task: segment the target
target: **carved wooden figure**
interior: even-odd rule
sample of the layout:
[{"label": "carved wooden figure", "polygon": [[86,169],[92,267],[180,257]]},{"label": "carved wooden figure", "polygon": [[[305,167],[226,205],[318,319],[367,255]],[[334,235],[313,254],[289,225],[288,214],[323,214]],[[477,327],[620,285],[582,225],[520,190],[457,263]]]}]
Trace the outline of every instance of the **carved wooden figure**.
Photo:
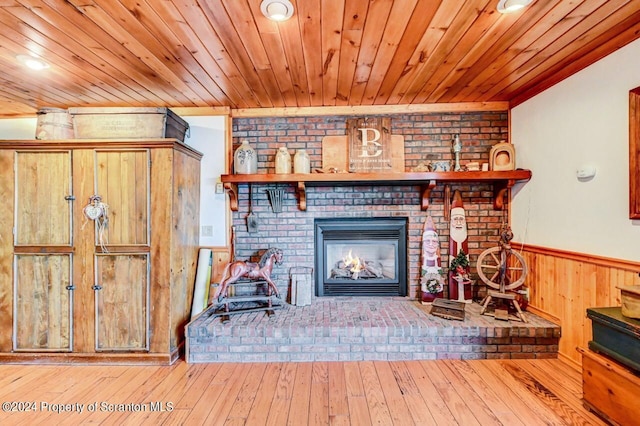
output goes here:
[{"label": "carved wooden figure", "polygon": [[283,257],[283,250],[276,248],[269,248],[263,255],[259,263],[255,263],[242,261],[237,261],[230,263],[225,267],[221,281],[212,300],[216,301],[223,297],[227,296],[228,286],[242,278],[247,278],[253,280],[263,280],[267,282],[272,293],[279,297],[279,293],[276,284],[272,281],[270,277],[274,264],[281,264]]},{"label": "carved wooden figure", "polygon": [[421,286],[421,303],[426,304],[431,303],[436,297],[441,297],[444,289],[444,279],[441,273],[441,265],[439,239],[431,216],[427,216],[423,227],[422,242]]},{"label": "carved wooden figure", "polygon": [[[466,218],[462,198],[460,192],[456,190],[451,204],[450,221],[449,266],[450,264],[449,280],[449,299],[456,300],[472,300],[472,295],[471,282],[468,278],[469,269],[468,264],[463,266],[462,276],[457,265],[452,265],[453,260],[459,255],[461,251],[466,255],[468,261],[468,239]],[[461,287],[464,287],[464,293],[463,297],[459,297],[459,278],[463,278]]]}]

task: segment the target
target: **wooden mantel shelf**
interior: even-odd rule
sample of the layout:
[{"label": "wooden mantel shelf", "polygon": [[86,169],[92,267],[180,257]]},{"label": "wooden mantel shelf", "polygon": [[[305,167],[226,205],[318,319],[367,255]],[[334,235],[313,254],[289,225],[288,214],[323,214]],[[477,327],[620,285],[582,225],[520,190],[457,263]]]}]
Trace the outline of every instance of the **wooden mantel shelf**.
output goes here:
[{"label": "wooden mantel shelf", "polygon": [[399,173],[395,172],[385,173],[322,173],[300,174],[244,174],[222,175],[221,179],[230,198],[230,206],[233,211],[238,211],[237,184],[296,184],[299,197],[300,210],[306,210],[306,186],[313,186],[380,185],[420,185],[422,189],[422,209],[427,211],[431,192],[438,182],[447,183],[465,182],[492,183],[494,187],[494,208],[502,209],[504,204],[503,197],[506,191],[517,182],[525,182],[531,179],[532,174],[530,170],[519,169],[511,171],[495,171],[485,172],[481,171],[467,172],[411,172]]}]

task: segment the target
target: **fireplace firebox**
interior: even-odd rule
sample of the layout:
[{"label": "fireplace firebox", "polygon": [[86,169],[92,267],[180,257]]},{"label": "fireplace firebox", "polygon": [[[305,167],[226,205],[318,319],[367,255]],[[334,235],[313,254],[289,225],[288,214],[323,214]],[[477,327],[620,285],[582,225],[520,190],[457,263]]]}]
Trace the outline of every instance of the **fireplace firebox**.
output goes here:
[{"label": "fireplace firebox", "polygon": [[315,219],[315,279],[317,296],[407,296],[407,218],[332,218],[330,219]]}]

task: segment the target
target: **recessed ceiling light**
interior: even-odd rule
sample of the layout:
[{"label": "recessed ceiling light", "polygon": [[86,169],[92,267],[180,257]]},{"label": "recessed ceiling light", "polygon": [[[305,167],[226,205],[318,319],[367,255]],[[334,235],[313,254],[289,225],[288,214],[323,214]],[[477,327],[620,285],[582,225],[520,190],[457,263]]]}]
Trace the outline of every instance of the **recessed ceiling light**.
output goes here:
[{"label": "recessed ceiling light", "polygon": [[27,55],[19,55],[15,58],[21,63],[31,69],[36,70],[42,70],[50,67],[46,62],[31,56]]},{"label": "recessed ceiling light", "polygon": [[290,18],[293,14],[294,9],[292,3],[288,0],[263,0],[260,7],[262,12],[264,16],[272,20],[277,21],[284,21]]},{"label": "recessed ceiling light", "polygon": [[522,9],[526,7],[531,4],[534,0],[499,0],[497,7],[498,12],[503,13],[509,13],[517,11]]}]

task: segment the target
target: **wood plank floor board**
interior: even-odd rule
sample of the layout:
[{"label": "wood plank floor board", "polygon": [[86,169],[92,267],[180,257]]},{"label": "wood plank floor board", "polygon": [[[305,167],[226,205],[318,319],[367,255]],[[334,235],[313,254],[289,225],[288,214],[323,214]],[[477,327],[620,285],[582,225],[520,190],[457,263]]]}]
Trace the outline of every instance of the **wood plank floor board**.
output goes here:
[{"label": "wood plank floor board", "polygon": [[393,424],[390,411],[382,388],[388,383],[381,384],[373,361],[365,361],[360,363],[360,368],[362,376],[365,393],[369,407],[369,410],[372,423],[382,425],[389,425]]},{"label": "wood plank floor board", "polygon": [[[251,369],[244,365],[237,365],[234,371],[233,380],[228,380],[223,384],[216,383],[215,386],[219,386],[221,390],[214,404],[207,398],[198,400],[198,404],[206,405],[210,406],[209,414],[203,423],[210,425],[223,425],[226,419],[229,415],[234,404]],[[209,387],[207,387],[203,395],[209,395]]]},{"label": "wood plank floor board", "polygon": [[455,386],[453,386],[447,377],[442,371],[442,362],[438,368],[433,368],[434,364],[429,362],[421,363],[430,377],[436,389],[447,405],[451,413],[458,423],[471,426],[481,426],[476,418],[470,406],[466,405],[466,400],[458,394]]},{"label": "wood plank floor board", "polygon": [[428,403],[423,399],[417,384],[414,379],[408,363],[400,361],[395,362],[391,362],[390,365],[392,372],[406,403],[407,409],[412,418],[413,422],[417,425],[437,425],[429,410],[425,409]]},{"label": "wood plank floor board", "polygon": [[252,406],[247,418],[247,424],[256,425],[264,425],[268,416],[270,407],[275,393],[278,380],[281,371],[285,364],[283,363],[270,363],[265,366],[266,371],[263,377],[263,380],[259,387]]},{"label": "wood plank floor board", "polygon": [[287,421],[287,425],[294,426],[308,423],[310,394],[311,390],[312,372],[313,364],[309,363],[300,363],[297,368],[293,386],[293,393],[291,396],[291,405]]},{"label": "wood plank floor board", "polygon": [[340,362],[333,362],[328,364],[328,384],[330,389],[328,402],[329,416],[332,419],[337,416],[349,416],[348,401],[348,397],[346,385],[346,380],[344,368],[344,363]]},{"label": "wood plank floor board", "polygon": [[[101,367],[95,366],[82,367],[85,371],[71,369],[67,374],[75,375],[80,384],[79,391],[68,392],[53,402],[57,404],[70,403],[84,403],[85,407],[82,413],[78,413],[60,418],[60,413],[50,412],[40,418],[38,422],[29,424],[41,424],[45,425],[54,423],[65,424],[80,424],[90,419],[94,422],[100,422],[109,418],[114,419],[114,413],[100,410],[103,403],[112,404],[124,402],[131,402],[131,396],[140,389],[143,385],[154,377],[154,372],[159,371],[162,367],[127,367],[118,374],[111,374],[106,377],[100,377]],[[96,404],[96,412],[91,413],[87,407],[91,404]],[[92,400],[86,402],[85,395],[93,395]],[[160,383],[160,377],[155,382]]]},{"label": "wood plank floor board", "polygon": [[452,361],[447,364],[450,369],[455,369],[458,373],[464,377],[466,382],[473,388],[474,392],[480,396],[486,405],[501,423],[506,426],[525,426],[518,416],[505,406],[503,401],[496,392],[494,388],[479,375],[472,367],[470,363],[463,361]]},{"label": "wood plank floor board", "polygon": [[191,412],[191,410],[186,408],[177,408],[172,411],[170,416],[167,416],[161,424],[163,426],[180,426],[188,424],[187,419]]},{"label": "wood plank floor board", "polygon": [[414,422],[403,395],[402,384],[398,382],[398,378],[394,373],[389,362],[375,361],[374,366],[380,382],[385,386],[381,386],[389,412],[391,416],[393,424],[403,424],[407,425],[414,424]]},{"label": "wood plank floor board", "polygon": [[[436,388],[428,373],[429,368],[425,368],[420,362],[411,362],[410,367],[415,381],[424,402],[424,407],[428,409],[436,424],[439,425],[457,425],[456,421],[445,401]],[[434,368],[440,368],[438,363]]]},{"label": "wood plank floor board", "polygon": [[0,397],[3,401],[7,400],[11,400],[11,396],[23,389],[31,389],[38,386],[41,383],[47,383],[54,378],[59,377],[63,374],[66,367],[43,366],[41,371],[36,369],[25,367],[27,366],[1,366],[0,371],[0,375],[8,371],[10,372],[12,368],[17,368],[20,370],[20,374],[16,376],[10,382],[3,385],[0,389]]},{"label": "wood plank floor board", "polygon": [[185,424],[204,424],[205,420],[212,412],[212,407],[220,401],[226,388],[236,381],[236,374],[243,369],[248,369],[247,365],[235,363],[225,363],[220,366],[215,375],[211,376],[208,386],[204,390],[203,394],[194,405],[189,416],[188,416]]},{"label": "wood plank floor board", "polygon": [[558,363],[553,360],[543,359],[545,360],[527,360],[532,366],[536,366],[539,371],[547,373],[552,378],[554,382],[560,382],[575,395],[582,398],[582,390],[583,382],[581,370],[575,368],[575,366],[566,362]]},{"label": "wood plank floor board", "polygon": [[[170,415],[161,411],[152,411],[151,404],[164,407],[164,404],[169,401],[169,392],[175,392],[184,393],[188,388],[188,384],[192,378],[197,373],[198,369],[192,369],[180,363],[170,367],[166,380],[159,380],[162,378],[152,376],[140,386],[139,392],[132,393],[128,386],[123,386],[119,391],[114,394],[109,402],[116,404],[126,404],[127,402],[138,404],[141,409],[132,413],[128,410],[119,411],[110,416],[111,420],[119,423],[125,421],[125,419],[133,424],[144,424],[144,422],[153,420],[154,424],[160,424]],[[162,369],[168,367],[155,367]]]},{"label": "wood plank floor board", "polygon": [[250,371],[243,382],[240,390],[231,408],[230,416],[226,419],[225,424],[244,424],[248,416],[265,373],[266,365],[262,363],[255,363],[245,367]]},{"label": "wood plank floor board", "polygon": [[[127,367],[119,366],[120,374],[100,374],[104,369],[99,366],[87,366],[80,369],[71,369],[66,373],[77,377],[79,384],[78,388],[66,393],[54,402],[58,404],[69,403],[81,403],[85,405],[83,412],[60,418],[60,414],[53,412],[48,413],[40,418],[38,422],[29,424],[56,424],[72,425],[88,423],[90,418],[92,423],[99,423],[108,419],[114,420],[120,414],[128,414],[102,410],[103,404],[115,404],[132,402],[133,395],[140,391],[150,381],[160,383],[163,378],[153,373],[162,371],[162,367]],[[89,404],[95,404],[96,412],[89,412]],[[86,401],[86,395],[92,395],[92,401]]]},{"label": "wood plank floor board", "polygon": [[357,362],[349,362],[344,363],[345,383],[350,419],[353,424],[360,424],[364,425],[371,424],[371,419],[359,365]]},{"label": "wood plank floor board", "polygon": [[296,371],[299,364],[293,363],[287,363],[282,366],[276,385],[275,393],[270,407],[268,413],[266,424],[276,426],[286,424],[289,416],[289,412],[295,381]]},{"label": "wood plank floor board", "polygon": [[[99,387],[104,385],[107,380],[103,378],[99,378],[96,382],[90,381],[79,382],[77,385],[70,388],[63,394],[58,396],[55,400],[55,404],[74,404],[78,401],[82,400],[84,396],[92,391],[94,387],[98,386]],[[66,425],[76,424],[80,420],[81,416],[88,417],[87,408],[85,407],[83,412],[76,416],[70,416],[60,419],[59,413],[55,411],[50,411],[43,415],[38,416],[38,420],[24,424],[35,425],[45,425],[49,424]],[[41,399],[41,401],[54,401],[47,396]],[[40,399],[40,397],[36,396],[34,398]]]},{"label": "wood plank floor board", "polygon": [[[82,382],[82,377],[69,371],[68,374],[62,374],[64,369],[48,380],[44,381],[37,380],[37,387],[32,387],[32,382],[27,382],[22,385],[30,388],[30,399],[34,413],[27,415],[25,419],[13,422],[14,425],[28,425],[46,421],[45,419],[51,414],[46,411],[42,411],[48,409],[45,404],[52,400],[58,402],[59,400],[73,398],[73,392],[69,391],[76,385]],[[103,378],[97,379],[98,385]],[[16,392],[21,391],[17,388]],[[4,395],[2,400],[5,401]]]},{"label": "wood plank floor board", "polygon": [[498,426],[502,424],[488,406],[486,400],[481,392],[482,388],[476,390],[473,384],[468,381],[465,376],[461,375],[459,371],[455,368],[455,364],[460,362],[453,360],[443,361],[442,372],[445,376],[453,389],[457,392],[478,422],[483,426],[487,426],[491,425]]},{"label": "wood plank floor board", "polygon": [[195,374],[191,375],[190,385],[179,397],[179,399],[170,401],[174,403],[174,410],[181,410],[189,412],[200,400],[203,397],[211,382],[219,370],[222,364],[217,364],[209,365],[201,364],[202,368],[195,369]]},{"label": "wood plank floor board", "polygon": [[325,425],[329,418],[329,393],[328,370],[328,362],[318,362],[313,364],[311,382],[309,409],[308,422],[309,425]]},{"label": "wood plank floor board", "polygon": [[509,372],[504,369],[499,361],[486,361],[473,364],[474,369],[487,381],[495,388],[499,398],[503,400],[503,405],[518,413],[520,417],[526,425],[547,424],[563,424],[562,419],[555,414],[544,404],[535,400],[536,396],[532,395],[527,391],[526,387],[520,384]]},{"label": "wood plank floor board", "polygon": [[541,382],[523,368],[521,363],[514,363],[513,362],[502,365],[517,381],[525,386],[531,393],[536,395],[537,399],[553,410],[556,414],[569,424],[581,425],[590,424],[591,419],[585,415],[584,409],[574,409],[573,404],[564,402],[565,401],[552,390],[554,386],[550,383],[546,385]]},{"label": "wood plank floor board", "polygon": [[[565,373],[561,372],[561,369],[549,370],[541,368],[534,363],[529,362],[529,360],[522,360],[522,362],[518,362],[517,365],[546,386],[563,401],[567,404],[574,410],[578,412],[589,421],[593,422],[598,420],[597,416],[583,406],[582,399],[582,384],[580,383],[579,389],[575,389],[570,380]],[[570,371],[575,375],[575,369]]]},{"label": "wood plank floor board", "polygon": [[349,417],[352,424],[357,425],[366,425],[373,424],[371,418],[369,410],[369,406],[366,397],[362,396],[348,396],[349,412]]},{"label": "wood plank floor board", "polygon": [[[604,421],[584,408],[577,383],[581,385],[581,372],[559,359],[545,360],[475,360],[324,362],[296,363],[190,364],[180,361],[172,366],[84,366],[0,365],[1,401],[43,401],[53,404],[84,404],[84,412],[0,412],[0,425],[121,425],[261,425],[441,425],[464,426],[472,424],[489,425],[606,425]],[[124,410],[87,412],[86,406],[95,401],[124,405]],[[170,403],[173,410],[160,412],[148,409],[150,402]],[[146,410],[134,410],[134,406],[145,406]]]}]

